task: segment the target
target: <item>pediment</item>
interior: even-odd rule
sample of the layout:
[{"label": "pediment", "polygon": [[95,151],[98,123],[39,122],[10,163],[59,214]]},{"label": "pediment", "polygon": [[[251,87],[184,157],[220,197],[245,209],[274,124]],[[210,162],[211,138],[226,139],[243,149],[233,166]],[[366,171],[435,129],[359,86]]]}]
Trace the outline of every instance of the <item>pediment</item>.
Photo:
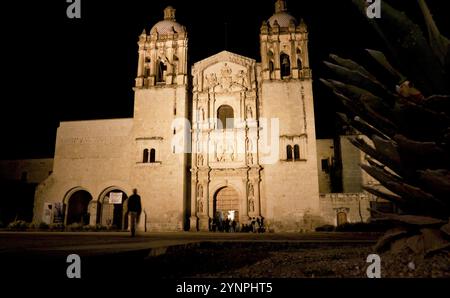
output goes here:
[{"label": "pediment", "polygon": [[200,91],[206,89],[213,92],[224,93],[241,91],[250,89],[254,80],[254,73],[256,61],[253,59],[226,51],[223,51],[217,54],[200,61],[194,64],[192,71],[194,78],[194,85],[199,86],[198,90]]},{"label": "pediment", "polygon": [[227,51],[223,51],[214,55],[199,61],[194,64],[192,70],[192,74],[194,75],[200,71],[202,71],[211,66],[218,63],[223,62],[227,62],[243,66],[244,68],[254,67],[256,61],[253,59],[237,54]]}]

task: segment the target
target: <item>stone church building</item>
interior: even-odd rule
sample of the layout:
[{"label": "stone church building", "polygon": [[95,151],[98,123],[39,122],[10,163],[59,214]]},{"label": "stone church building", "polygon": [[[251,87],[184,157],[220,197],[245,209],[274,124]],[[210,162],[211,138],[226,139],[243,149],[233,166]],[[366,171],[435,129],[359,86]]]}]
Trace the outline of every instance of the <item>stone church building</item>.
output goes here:
[{"label": "stone church building", "polygon": [[155,24],[149,32],[143,31],[138,40],[138,66],[134,89],[135,95],[133,118],[119,119],[61,122],[57,134],[52,172],[36,189],[33,221],[39,222],[52,206],[62,206],[63,220],[66,225],[74,223],[112,225],[122,229],[127,227],[126,199],[135,187],[142,198],[143,211],[140,217],[139,228],[146,231],[208,231],[214,217],[228,217],[244,225],[252,218],[263,218],[267,228],[272,231],[306,231],[326,223],[335,225],[347,221],[365,221],[370,215],[367,209],[372,199],[361,190],[361,183],[369,181],[356,165],[364,160],[358,150],[351,148],[345,137],[341,137],[344,174],[349,191],[339,194],[332,194],[329,185],[328,169],[335,153],[333,140],[316,140],[312,80],[308,54],[308,32],[306,24],[289,14],[284,0],[276,0],[274,14],[260,27],[260,45],[261,61],[224,51],[188,66],[188,33],[185,27],[175,21],[175,9],[168,7],[164,10],[164,19]]}]

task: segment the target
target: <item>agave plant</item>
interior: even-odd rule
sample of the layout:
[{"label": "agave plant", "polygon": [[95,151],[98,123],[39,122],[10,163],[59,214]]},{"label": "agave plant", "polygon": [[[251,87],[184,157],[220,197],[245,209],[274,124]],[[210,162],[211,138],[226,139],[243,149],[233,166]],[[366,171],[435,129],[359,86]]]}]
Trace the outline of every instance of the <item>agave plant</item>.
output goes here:
[{"label": "agave plant", "polygon": [[[381,4],[381,18],[369,20],[386,44],[388,50],[387,54],[376,50],[367,50],[368,54],[382,67],[375,74],[354,61],[330,55],[331,62],[325,62],[333,74],[333,79],[320,79],[341,101],[345,109],[345,113],[338,113],[344,124],[353,128],[366,137],[355,137],[350,141],[366,154],[367,163],[360,166],[363,170],[380,182],[383,187],[363,186],[367,192],[395,203],[402,212],[398,214],[379,213],[380,219],[395,222],[397,227],[388,231],[378,242],[376,248],[380,251],[409,249],[418,254],[425,256],[450,247],[450,64],[450,42],[439,31],[424,0],[418,0],[428,32],[427,39],[419,26],[413,23],[408,17],[385,2]],[[367,5],[365,0],[353,0],[354,4],[365,14]]]}]

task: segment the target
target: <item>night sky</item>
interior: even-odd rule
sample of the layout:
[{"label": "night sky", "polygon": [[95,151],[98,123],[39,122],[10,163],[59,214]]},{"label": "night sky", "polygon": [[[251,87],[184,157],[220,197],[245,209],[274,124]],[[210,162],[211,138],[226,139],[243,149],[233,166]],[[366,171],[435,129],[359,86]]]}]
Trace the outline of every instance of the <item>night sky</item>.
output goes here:
[{"label": "night sky", "polygon": [[[2,2],[1,13],[2,62],[1,131],[2,141],[0,159],[53,157],[56,131],[60,121],[106,118],[124,118],[133,116],[133,86],[136,73],[137,55],[137,40],[144,27],[148,32],[155,23],[163,18],[163,10],[168,4],[177,9],[176,20],[188,28],[190,65],[225,49],[260,61],[259,46],[259,31],[262,21],[268,19],[274,12],[274,0],[229,0],[225,1],[177,0],[160,1],[148,0],[107,1],[103,0],[81,0],[82,10],[82,19],[67,19],[66,13],[67,4],[65,0],[46,0]],[[317,137],[322,138],[331,137],[335,130],[335,111],[340,108],[336,99],[318,82],[318,78],[329,76],[322,62],[331,53],[361,61],[369,59],[362,50],[366,48],[384,49],[384,46],[367,22],[352,5],[350,0],[287,0],[288,8],[291,14],[298,19],[304,18],[309,28],[309,50],[313,74]],[[442,32],[448,36],[450,27],[445,7],[446,1],[428,0],[429,5]],[[396,0],[391,2],[396,7],[400,7],[419,24],[424,25],[416,0]]]}]

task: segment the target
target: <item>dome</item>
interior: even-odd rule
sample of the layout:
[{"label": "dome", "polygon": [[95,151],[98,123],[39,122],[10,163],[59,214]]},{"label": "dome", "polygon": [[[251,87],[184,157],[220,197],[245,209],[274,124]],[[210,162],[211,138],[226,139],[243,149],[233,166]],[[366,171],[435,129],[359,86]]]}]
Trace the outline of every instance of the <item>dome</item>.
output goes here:
[{"label": "dome", "polygon": [[158,33],[158,34],[163,35],[167,34],[172,33],[172,27],[176,34],[177,33],[183,31],[183,26],[178,23],[174,21],[170,20],[162,20],[154,25],[151,30],[150,32],[153,33],[156,29]]},{"label": "dome", "polygon": [[277,12],[279,13],[275,13],[271,18],[270,16],[269,23],[272,28],[276,20],[278,24],[281,27],[289,27],[289,25],[291,21],[292,20],[296,26],[298,24],[296,19],[288,13],[286,12]]},{"label": "dome", "polygon": [[175,18],[175,14],[176,10],[173,7],[169,6],[164,9],[164,20],[160,21],[153,26],[150,32],[150,33],[154,33],[156,29],[159,35],[164,35],[172,33],[178,33],[184,31],[184,30],[183,26],[176,22]]}]

